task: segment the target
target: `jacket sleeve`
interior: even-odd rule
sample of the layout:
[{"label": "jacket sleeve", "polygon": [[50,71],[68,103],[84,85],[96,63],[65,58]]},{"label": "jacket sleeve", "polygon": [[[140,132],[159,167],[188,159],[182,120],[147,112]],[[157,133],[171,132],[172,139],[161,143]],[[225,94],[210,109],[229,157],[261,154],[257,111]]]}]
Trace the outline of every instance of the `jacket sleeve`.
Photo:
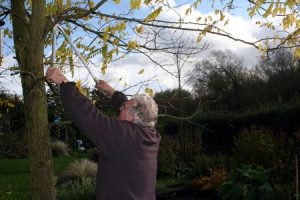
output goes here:
[{"label": "jacket sleeve", "polygon": [[115,111],[119,112],[121,107],[124,102],[128,101],[128,100],[125,94],[121,92],[118,91],[114,92],[114,93],[112,97],[112,104]]},{"label": "jacket sleeve", "polygon": [[104,115],[94,106],[90,100],[80,93],[72,82],[68,82],[61,85],[60,92],[61,101],[64,108],[65,112],[71,119],[75,124],[104,154],[112,154],[120,148],[125,139],[126,129],[126,124],[122,121],[110,118]]}]

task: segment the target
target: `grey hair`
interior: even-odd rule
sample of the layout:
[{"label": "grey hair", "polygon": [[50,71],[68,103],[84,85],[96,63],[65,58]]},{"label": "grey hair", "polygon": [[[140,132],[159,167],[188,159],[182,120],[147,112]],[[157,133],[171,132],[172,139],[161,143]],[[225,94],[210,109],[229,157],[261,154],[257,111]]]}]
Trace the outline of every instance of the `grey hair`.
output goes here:
[{"label": "grey hair", "polygon": [[133,122],[144,126],[155,127],[157,121],[158,113],[158,107],[156,103],[151,97],[141,94],[137,94],[132,97],[135,103],[134,104],[129,110],[130,113],[133,114],[134,117]]}]

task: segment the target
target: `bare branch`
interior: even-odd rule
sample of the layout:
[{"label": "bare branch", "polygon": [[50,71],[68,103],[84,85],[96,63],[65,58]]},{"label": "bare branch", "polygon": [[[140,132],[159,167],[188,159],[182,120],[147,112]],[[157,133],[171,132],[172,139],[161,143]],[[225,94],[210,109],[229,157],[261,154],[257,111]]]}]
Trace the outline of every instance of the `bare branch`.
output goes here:
[{"label": "bare branch", "polygon": [[141,85],[147,82],[148,82],[156,77],[157,76],[154,76],[150,78],[149,79],[138,83],[130,86],[122,90],[121,92],[124,92],[129,89],[135,87],[139,85]]},{"label": "bare branch", "polygon": [[[151,27],[164,28],[176,30],[181,30],[197,32],[201,32],[206,31],[205,28],[191,28],[176,26],[171,26],[172,22],[166,21],[162,21],[154,20],[150,22],[145,22],[143,19],[131,18],[117,16],[101,13],[96,12],[93,14],[96,14],[100,16],[112,18],[120,20],[126,20],[124,21],[134,22],[147,26]],[[241,42],[245,44],[247,44],[254,47],[258,49],[258,45],[256,45],[257,41],[253,42],[250,42],[237,38],[234,37],[229,34],[218,32],[220,31],[208,31],[206,32],[215,35],[217,35],[225,37],[235,41]],[[208,25],[209,24],[199,24],[195,23],[194,25],[203,25],[201,26]],[[161,21],[161,25],[160,23]]]}]

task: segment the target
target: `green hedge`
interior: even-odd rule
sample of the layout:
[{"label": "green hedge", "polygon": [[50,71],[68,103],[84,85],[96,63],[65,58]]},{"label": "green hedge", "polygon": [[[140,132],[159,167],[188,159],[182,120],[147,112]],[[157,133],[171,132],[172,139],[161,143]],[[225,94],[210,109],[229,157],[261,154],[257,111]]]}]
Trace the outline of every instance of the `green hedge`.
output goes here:
[{"label": "green hedge", "polygon": [[201,113],[188,121],[181,121],[169,118],[163,118],[159,119],[158,129],[163,134],[176,134],[180,130],[187,128],[189,129],[194,128],[202,128],[202,148],[205,153],[230,153],[232,149],[233,139],[236,136],[244,129],[248,129],[254,126],[256,127],[267,128],[276,134],[284,132],[284,133],[289,134],[295,132],[300,129],[300,100],[292,104],[280,104],[268,105],[257,110],[251,111],[246,111],[242,113],[230,112],[215,112]]}]

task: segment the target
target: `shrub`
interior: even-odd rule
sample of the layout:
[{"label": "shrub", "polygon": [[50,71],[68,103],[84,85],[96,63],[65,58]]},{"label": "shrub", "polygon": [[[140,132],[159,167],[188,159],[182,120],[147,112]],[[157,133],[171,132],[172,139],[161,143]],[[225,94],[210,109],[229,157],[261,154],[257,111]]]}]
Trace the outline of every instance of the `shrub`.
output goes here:
[{"label": "shrub", "polygon": [[202,134],[201,134],[200,130],[196,129],[197,130],[191,131],[192,130],[181,131],[176,135],[175,140],[178,141],[179,145],[177,151],[179,159],[183,161],[185,163],[193,162],[197,156],[201,154],[202,152],[202,142],[201,138]]},{"label": "shrub", "polygon": [[70,181],[68,185],[58,190],[56,197],[57,200],[95,200],[96,198],[96,196],[95,191],[96,191],[95,187],[95,183],[94,179],[88,178],[82,178],[82,179],[71,181]]},{"label": "shrub", "polygon": [[158,177],[166,177],[170,176],[175,177],[176,173],[177,163],[176,152],[178,148],[178,142],[173,138],[166,136],[162,136],[162,138],[160,144],[158,155],[158,167],[157,174],[158,172]]},{"label": "shrub", "polygon": [[52,142],[51,146],[52,150],[52,154],[55,156],[69,156],[70,149],[68,148],[67,144],[66,144],[61,141],[54,141],[56,142]]},{"label": "shrub", "polygon": [[28,156],[28,149],[26,141],[25,133],[24,133],[23,129],[19,129],[12,132],[1,134],[0,135],[0,154],[5,156],[9,158],[23,158]]},{"label": "shrub", "polygon": [[218,191],[221,185],[226,178],[227,177],[227,173],[225,169],[218,169],[211,172],[210,176],[199,177],[194,179],[193,180],[191,184],[192,187],[198,188],[202,190],[207,190]]},{"label": "shrub", "polygon": [[234,145],[233,154],[238,163],[244,164],[261,165],[266,168],[272,168],[276,157],[276,141],[271,132],[264,129],[255,129],[253,128],[249,130],[244,130],[239,136],[234,139]]},{"label": "shrub", "polygon": [[265,169],[261,167],[253,168],[250,166],[246,165],[241,168],[236,168],[229,177],[227,181],[226,181],[221,185],[220,192],[222,199],[227,200],[264,200],[273,199],[273,189],[269,183],[270,171]]},{"label": "shrub", "polygon": [[58,179],[58,184],[67,185],[71,182],[73,181],[80,180],[87,178],[95,179],[97,172],[97,164],[88,160],[89,159],[81,159],[83,160],[79,161],[78,160],[70,164],[68,167],[62,174]]},{"label": "shrub", "polygon": [[297,187],[296,184],[297,175],[296,174],[296,166],[299,165],[299,158],[300,132],[298,131],[290,135],[282,133],[278,139],[279,146],[277,154],[277,158],[274,165],[271,179],[274,189],[277,193],[277,199],[292,199],[292,196],[296,195],[295,192]]},{"label": "shrub", "polygon": [[213,155],[209,156],[204,154],[199,156],[198,156],[195,161],[196,162],[193,162],[190,168],[190,177],[193,178],[200,176],[210,176],[212,173],[212,171],[220,169],[227,169],[229,164],[230,158],[222,155]]},{"label": "shrub", "polygon": [[188,131],[184,131],[186,132],[181,132],[177,134],[177,135],[173,137],[169,136],[163,136],[161,141],[158,156],[158,176],[165,177],[179,178],[184,179],[185,174],[191,164],[197,156],[201,154],[201,141],[200,136],[202,135],[195,132]]}]

